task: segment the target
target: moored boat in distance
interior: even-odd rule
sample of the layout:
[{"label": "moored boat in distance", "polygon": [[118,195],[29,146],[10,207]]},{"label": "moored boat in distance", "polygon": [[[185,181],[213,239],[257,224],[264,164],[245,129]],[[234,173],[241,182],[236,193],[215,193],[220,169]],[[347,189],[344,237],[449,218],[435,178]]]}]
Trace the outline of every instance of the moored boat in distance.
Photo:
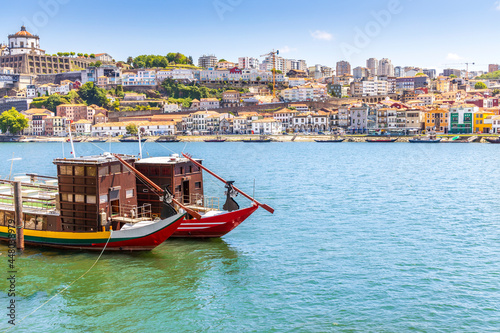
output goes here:
[{"label": "moored boat in distance", "polygon": [[251,143],[257,143],[272,142],[272,139],[267,136],[263,135],[261,135],[260,134],[259,139],[247,139],[241,140],[242,142]]},{"label": "moored boat in distance", "polygon": [[120,138],[119,141],[127,143],[127,142],[138,143],[140,139],[140,142],[146,142],[147,140],[147,138],[140,138],[142,139],[132,137],[128,137],[126,138]]},{"label": "moored boat in distance", "polygon": [[424,137],[419,137],[412,139],[409,140],[409,143],[439,143],[443,140],[442,139],[438,139],[435,132],[431,132],[428,137],[422,138]]},{"label": "moored boat in distance", "polygon": [[180,142],[181,140],[176,137],[178,136],[162,136],[155,140],[155,142],[164,143],[171,143]]},{"label": "moored boat in distance", "polygon": [[[57,186],[52,177],[32,175],[20,180],[22,184],[22,193],[24,229],[24,237],[26,245],[44,246],[64,249],[83,250],[131,251],[152,250],[171,236],[177,229],[185,216],[185,212],[152,217],[150,205],[139,206],[137,202],[136,177],[121,163],[120,158],[134,164],[135,157],[126,155],[114,156],[108,154],[75,158],[57,159],[53,161],[57,168]],[[0,184],[0,240],[9,241],[9,227],[14,219],[14,202],[12,181],[2,180]],[[42,184],[35,182],[34,178],[46,178],[50,180]]]},{"label": "moored boat in distance", "polygon": [[388,138],[386,139],[366,139],[366,142],[371,143],[392,143],[397,141],[398,139],[399,138],[394,139]]},{"label": "moored boat in distance", "polygon": [[486,141],[492,144],[500,144],[500,137],[496,138],[498,139],[485,138]]}]

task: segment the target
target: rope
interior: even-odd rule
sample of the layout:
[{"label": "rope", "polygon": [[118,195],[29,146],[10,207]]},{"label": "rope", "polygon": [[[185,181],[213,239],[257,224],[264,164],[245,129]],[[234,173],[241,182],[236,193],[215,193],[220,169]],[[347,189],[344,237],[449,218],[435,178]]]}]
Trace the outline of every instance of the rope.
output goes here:
[{"label": "rope", "polygon": [[90,144],[91,142],[91,144],[105,152],[107,152],[105,150],[94,143],[89,141]]},{"label": "rope", "polygon": [[[21,319],[16,325],[17,326],[27,318],[32,315],[56,297],[63,293],[65,291],[69,288],[75,283],[82,278],[92,270],[95,266],[102,256],[111,238],[112,234],[112,230],[110,230],[110,234],[108,239],[103,249],[98,257],[94,263],[88,270],[62,290],[57,293],[30,313]],[[2,332],[7,332],[16,327],[14,326],[13,326]]]},{"label": "rope", "polygon": [[176,154],[178,153],[169,148],[165,146],[160,143],[155,141],[155,143],[156,143],[166,149],[170,151],[175,154]]}]

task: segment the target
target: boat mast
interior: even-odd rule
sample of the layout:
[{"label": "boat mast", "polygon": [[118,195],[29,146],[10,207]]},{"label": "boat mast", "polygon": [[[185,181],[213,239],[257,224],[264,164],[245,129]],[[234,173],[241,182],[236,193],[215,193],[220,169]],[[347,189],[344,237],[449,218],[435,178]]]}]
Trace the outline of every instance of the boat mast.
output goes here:
[{"label": "boat mast", "polygon": [[76,154],[75,152],[73,140],[71,130],[71,122],[69,125],[69,134],[71,146],[72,151],[71,153],[73,156],[73,158],[76,158]]},{"label": "boat mast", "polygon": [[[229,183],[221,177],[216,174],[196,161],[190,156],[184,153],[182,153],[183,156],[189,160],[194,164],[208,173],[219,180],[225,183],[225,185]],[[241,190],[234,186],[232,186],[232,188],[259,206],[266,210],[272,214],[274,213],[274,209],[266,204],[261,203],[256,200]]]}]

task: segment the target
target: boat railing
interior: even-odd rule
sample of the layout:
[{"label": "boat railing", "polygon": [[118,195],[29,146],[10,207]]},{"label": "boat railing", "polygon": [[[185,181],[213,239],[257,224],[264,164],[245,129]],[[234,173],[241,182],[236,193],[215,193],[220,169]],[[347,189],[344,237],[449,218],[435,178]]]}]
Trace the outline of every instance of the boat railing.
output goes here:
[{"label": "boat railing", "polygon": [[121,206],[120,204],[120,211],[119,215],[120,217],[129,218],[132,220],[148,220],[152,218],[152,215],[151,204],[144,204],[143,206],[131,205],[122,204]]},{"label": "boat railing", "polygon": [[[32,211],[43,212],[47,213],[56,210],[57,205],[56,204],[56,198],[48,193],[46,198],[44,198],[43,193],[38,195],[40,197],[32,197],[22,196],[22,202],[23,208]],[[14,198],[12,194],[0,194],[0,206],[4,206],[9,208],[14,207]]]},{"label": "boat railing", "polygon": [[220,210],[220,198],[216,197],[209,197],[199,194],[191,194],[189,204],[214,210]]}]

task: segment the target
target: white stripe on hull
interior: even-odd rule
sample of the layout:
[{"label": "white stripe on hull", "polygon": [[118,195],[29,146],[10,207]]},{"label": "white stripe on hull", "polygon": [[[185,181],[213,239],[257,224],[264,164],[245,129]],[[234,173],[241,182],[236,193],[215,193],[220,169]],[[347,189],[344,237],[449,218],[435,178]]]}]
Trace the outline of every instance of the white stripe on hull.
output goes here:
[{"label": "white stripe on hull", "polygon": [[221,225],[227,223],[225,222],[213,222],[209,223],[181,223],[181,226],[189,226],[206,225]]}]

